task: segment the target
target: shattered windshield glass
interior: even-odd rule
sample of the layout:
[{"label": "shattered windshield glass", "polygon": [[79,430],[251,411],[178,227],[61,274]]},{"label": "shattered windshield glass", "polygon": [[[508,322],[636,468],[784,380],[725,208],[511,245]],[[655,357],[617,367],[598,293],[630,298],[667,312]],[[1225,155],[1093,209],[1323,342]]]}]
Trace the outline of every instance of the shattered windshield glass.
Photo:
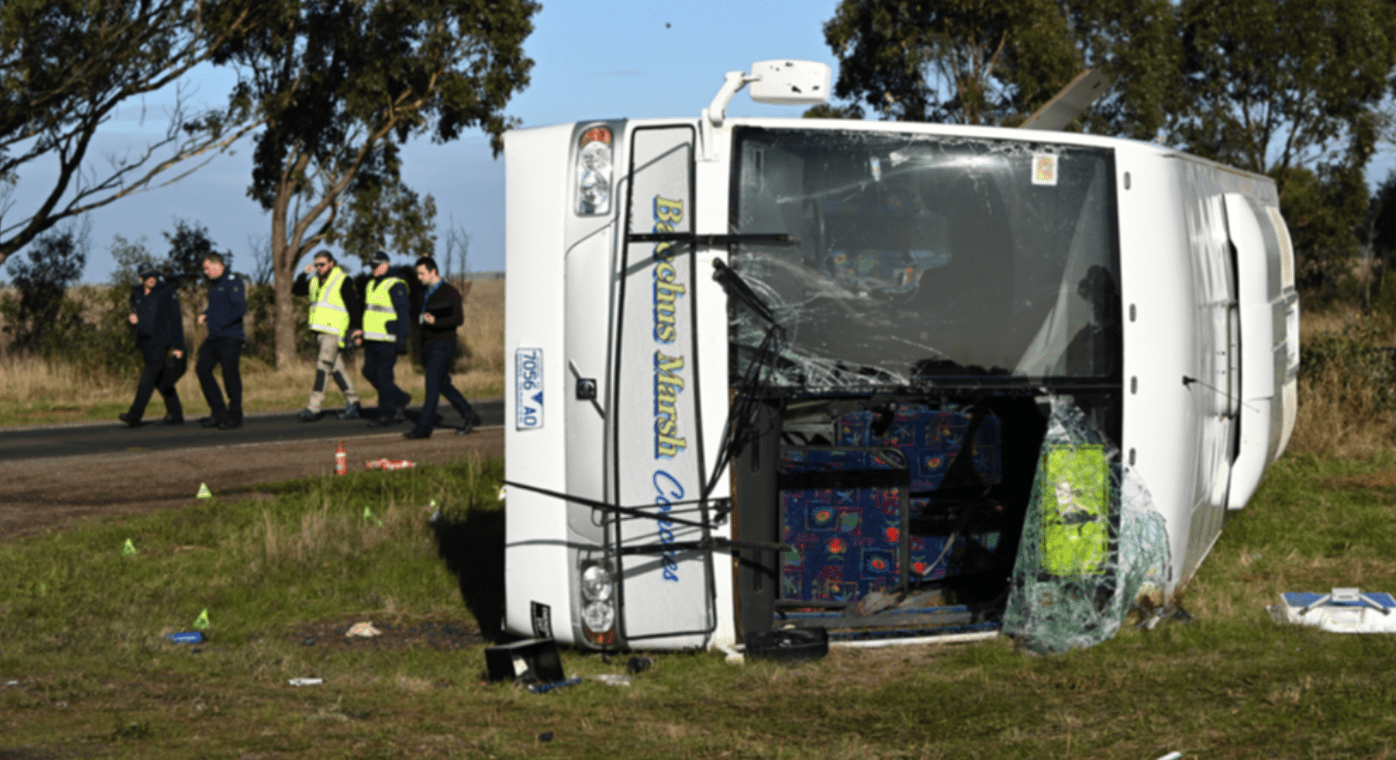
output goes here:
[{"label": "shattered windshield glass", "polygon": [[[790,244],[741,243],[730,266],[771,310],[785,335],[769,375],[771,387],[809,390],[908,387],[948,377],[996,375],[1032,378],[1111,378],[1119,372],[1120,313],[1111,154],[1110,150],[1017,141],[874,132],[743,128],[737,135],[731,224],[737,234],[788,234]],[[732,306],[730,330],[733,378],[743,377],[769,329],[766,323],[740,304]]]}]

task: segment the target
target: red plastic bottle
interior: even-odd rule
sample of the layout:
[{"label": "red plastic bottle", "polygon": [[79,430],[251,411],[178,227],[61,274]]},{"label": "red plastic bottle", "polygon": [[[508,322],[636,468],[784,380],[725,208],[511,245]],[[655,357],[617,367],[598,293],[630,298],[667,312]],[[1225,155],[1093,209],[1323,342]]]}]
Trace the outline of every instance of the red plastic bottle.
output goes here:
[{"label": "red plastic bottle", "polygon": [[343,441],[340,441],[335,454],[335,475],[343,475],[347,474],[347,455]]}]

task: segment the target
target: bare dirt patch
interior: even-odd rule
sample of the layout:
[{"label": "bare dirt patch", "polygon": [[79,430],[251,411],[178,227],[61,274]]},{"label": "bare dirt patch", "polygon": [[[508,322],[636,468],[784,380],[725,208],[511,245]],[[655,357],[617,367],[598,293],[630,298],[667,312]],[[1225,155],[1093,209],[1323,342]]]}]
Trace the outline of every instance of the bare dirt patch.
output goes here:
[{"label": "bare dirt patch", "polygon": [[[230,501],[267,497],[255,490],[259,484],[333,473],[336,439],[186,449],[179,451],[148,451],[37,459],[6,463],[4,476],[0,480],[0,539],[64,529],[76,521],[184,507],[195,503],[200,483],[205,483],[221,500]],[[466,436],[446,434],[419,441],[407,441],[398,433],[356,438],[346,443],[350,468],[361,468],[368,459],[408,459],[420,464],[438,464],[468,456],[503,457],[503,427],[488,427]]]}]

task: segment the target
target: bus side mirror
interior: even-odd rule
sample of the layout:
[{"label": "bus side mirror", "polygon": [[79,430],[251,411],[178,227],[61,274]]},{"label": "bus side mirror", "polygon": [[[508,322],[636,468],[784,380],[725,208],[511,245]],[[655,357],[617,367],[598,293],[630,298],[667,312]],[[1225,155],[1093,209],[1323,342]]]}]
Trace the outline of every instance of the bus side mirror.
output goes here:
[{"label": "bus side mirror", "polygon": [[749,81],[749,96],[756,102],[778,105],[815,105],[828,102],[830,93],[831,69],[828,65],[816,62],[788,60],[758,61],[752,65]]}]

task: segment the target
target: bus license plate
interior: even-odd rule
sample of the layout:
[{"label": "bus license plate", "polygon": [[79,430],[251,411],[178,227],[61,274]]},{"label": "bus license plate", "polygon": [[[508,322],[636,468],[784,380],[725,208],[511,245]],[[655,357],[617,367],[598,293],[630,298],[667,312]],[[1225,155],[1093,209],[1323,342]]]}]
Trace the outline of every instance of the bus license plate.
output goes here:
[{"label": "bus license plate", "polygon": [[544,422],[543,367],[543,352],[541,348],[518,348],[516,352],[516,430],[542,429]]}]

